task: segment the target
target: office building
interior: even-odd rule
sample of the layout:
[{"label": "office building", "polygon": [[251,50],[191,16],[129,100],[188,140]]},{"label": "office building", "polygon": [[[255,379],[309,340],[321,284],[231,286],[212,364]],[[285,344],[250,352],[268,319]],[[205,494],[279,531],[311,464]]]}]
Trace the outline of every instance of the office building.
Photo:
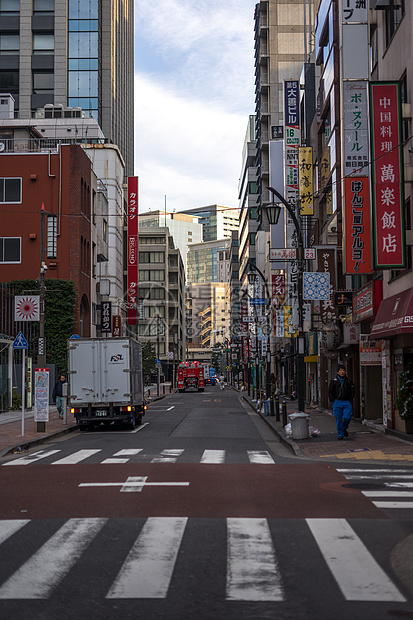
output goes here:
[{"label": "office building", "polygon": [[231,230],[238,230],[239,221],[237,209],[216,205],[201,207],[187,210],[180,212],[199,217],[199,221],[203,226],[203,241],[214,241],[231,236]]},{"label": "office building", "polygon": [[126,164],[126,176],[132,176],[134,166],[133,137],[134,48],[133,37],[134,14],[132,1],[117,2],[110,0],[95,0],[85,3],[80,0],[32,0],[3,0],[0,5],[0,93],[10,93],[15,101],[15,114],[20,118],[34,117],[37,109],[54,105],[47,113],[58,119],[74,112],[81,116],[81,110],[98,121],[107,140],[118,145]]},{"label": "office building", "polygon": [[220,240],[190,244],[187,259],[187,284],[196,284],[218,282],[229,282],[229,254],[231,238],[222,239]]}]

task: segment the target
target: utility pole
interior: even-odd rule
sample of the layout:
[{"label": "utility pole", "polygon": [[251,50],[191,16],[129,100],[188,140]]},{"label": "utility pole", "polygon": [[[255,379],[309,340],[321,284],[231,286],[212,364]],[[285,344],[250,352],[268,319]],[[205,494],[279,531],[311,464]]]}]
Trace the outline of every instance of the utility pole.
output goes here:
[{"label": "utility pole", "polygon": [[39,329],[37,364],[39,368],[44,368],[46,365],[46,353],[45,330],[45,272],[47,268],[44,261],[45,251],[45,210],[44,205],[42,202],[41,213],[41,223],[40,246],[40,272],[39,276],[40,294],[40,306]]}]

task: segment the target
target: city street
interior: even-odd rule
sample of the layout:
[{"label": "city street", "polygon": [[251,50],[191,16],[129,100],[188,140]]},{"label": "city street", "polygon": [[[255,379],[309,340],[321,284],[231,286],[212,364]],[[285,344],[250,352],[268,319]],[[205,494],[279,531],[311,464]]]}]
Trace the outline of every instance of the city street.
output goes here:
[{"label": "city street", "polygon": [[[151,404],[140,428],[103,428],[83,433],[76,431],[35,446],[22,454],[9,454],[0,459],[2,498],[0,509],[0,537],[2,557],[0,568],[0,618],[101,618],[109,620],[122,617],[153,619],[169,618],[234,619],[264,618],[295,619],[364,619],[368,614],[377,619],[413,617],[413,605],[411,565],[413,532],[410,492],[413,470],[408,466],[329,462],[293,455],[276,437],[263,420],[235,390],[208,386],[204,393],[175,393]],[[396,493],[407,503],[403,510],[381,500]]]}]

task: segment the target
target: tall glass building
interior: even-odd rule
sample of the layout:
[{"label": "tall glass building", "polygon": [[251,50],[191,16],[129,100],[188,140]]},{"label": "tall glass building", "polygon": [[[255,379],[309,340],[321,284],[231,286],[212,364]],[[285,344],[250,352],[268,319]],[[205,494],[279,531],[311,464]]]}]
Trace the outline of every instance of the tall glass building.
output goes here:
[{"label": "tall glass building", "polygon": [[108,141],[118,145],[126,165],[126,175],[131,176],[134,172],[133,128],[134,70],[134,13],[133,0],[0,0],[0,92],[12,94],[15,104],[15,118],[32,118],[36,110],[50,104],[54,105],[53,118],[72,117],[71,108],[82,108],[86,115],[96,119]]}]

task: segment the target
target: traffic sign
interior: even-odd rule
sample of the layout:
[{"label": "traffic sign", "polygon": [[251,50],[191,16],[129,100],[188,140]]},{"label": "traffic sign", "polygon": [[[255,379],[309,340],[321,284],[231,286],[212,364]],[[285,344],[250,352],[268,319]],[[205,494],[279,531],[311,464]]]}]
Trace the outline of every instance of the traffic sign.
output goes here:
[{"label": "traffic sign", "polygon": [[28,343],[25,338],[21,331],[20,331],[15,339],[13,343],[13,349],[28,349]]},{"label": "traffic sign", "polygon": [[265,306],[265,302],[266,302],[265,298],[251,298],[250,300],[250,304],[253,306]]},{"label": "traffic sign", "polygon": [[161,360],[158,358],[156,358],[156,363],[157,365],[161,364]]}]

